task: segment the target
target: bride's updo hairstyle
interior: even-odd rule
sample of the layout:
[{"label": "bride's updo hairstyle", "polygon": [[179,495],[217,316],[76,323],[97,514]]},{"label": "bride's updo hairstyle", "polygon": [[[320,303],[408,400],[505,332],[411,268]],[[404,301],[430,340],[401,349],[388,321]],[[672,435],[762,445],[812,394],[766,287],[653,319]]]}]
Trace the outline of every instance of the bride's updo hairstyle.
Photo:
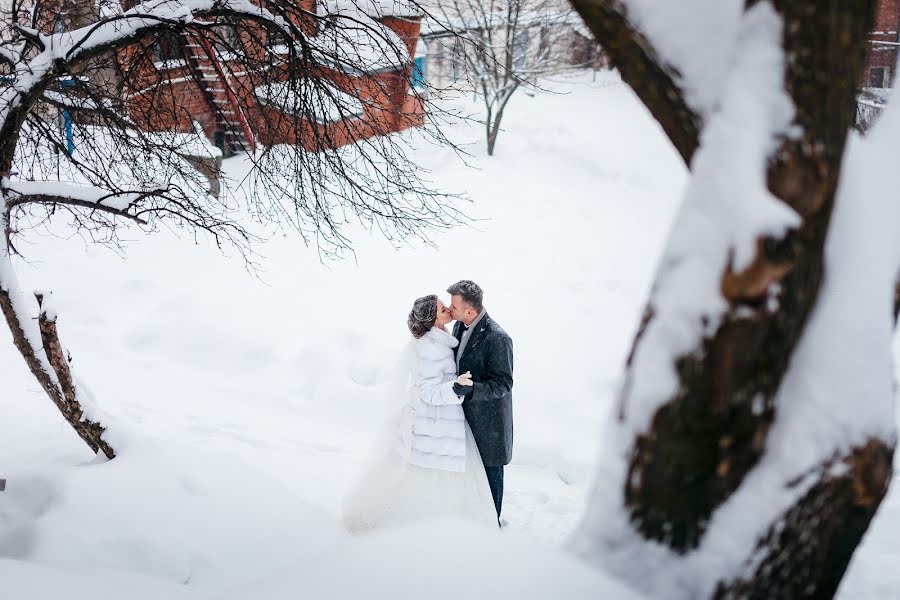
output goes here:
[{"label": "bride's updo hairstyle", "polygon": [[437,305],[438,299],[437,295],[429,295],[416,299],[409,314],[407,322],[408,327],[412,335],[418,339],[422,337],[433,327],[437,317]]}]

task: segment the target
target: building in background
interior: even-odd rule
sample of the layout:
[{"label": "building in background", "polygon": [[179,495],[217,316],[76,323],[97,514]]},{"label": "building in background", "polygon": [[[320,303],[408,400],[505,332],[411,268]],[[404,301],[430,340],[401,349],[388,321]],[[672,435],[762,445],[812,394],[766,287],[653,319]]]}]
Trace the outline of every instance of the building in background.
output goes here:
[{"label": "building in background", "polygon": [[[386,41],[383,50],[368,48],[363,51],[353,46],[353,35],[344,35],[338,28],[328,27],[329,17],[340,13],[340,6],[324,6],[325,0],[301,0],[300,7],[318,17],[295,25],[332,50],[315,67],[304,72],[299,86],[279,85],[277,80],[300,77],[278,56],[286,58],[290,50],[279,36],[270,36],[252,23],[235,27],[224,25],[216,29],[215,43],[205,36],[174,33],[132,45],[117,55],[118,72],[109,72],[107,85],[117,86],[127,103],[133,119],[143,130],[202,134],[227,154],[280,143],[299,144],[311,150],[335,147],[421,125],[425,117],[420,95],[409,92],[422,15],[407,3],[364,0],[346,5],[371,19],[377,37]],[[138,2],[109,0],[58,0],[43,3],[42,30],[59,33],[95,22],[101,13],[126,10]],[[244,72],[236,52],[253,53],[254,58],[270,61],[264,89],[252,73]],[[303,106],[301,125],[290,112]],[[347,61],[333,59],[346,55]],[[299,93],[303,98],[290,97]]]},{"label": "building in background", "polygon": [[895,72],[900,44],[900,0],[878,0],[873,29],[869,37],[869,48],[860,91],[857,101],[857,127],[864,132],[870,127],[886,104],[889,92],[897,76]]},{"label": "building in background", "polygon": [[[522,64],[534,65],[541,63],[534,78],[576,68],[608,68],[608,60],[581,19],[568,3],[561,0],[509,0],[505,2],[482,2],[478,0],[423,0],[425,16],[421,28],[421,38],[425,44],[426,57],[422,60],[425,80],[431,90],[465,90],[473,87],[473,79],[479,77],[466,62],[463,45],[474,39],[480,44],[492,43],[506,46],[506,35],[512,31],[511,56],[511,69]],[[506,20],[510,12],[506,10],[510,1],[522,4],[516,23],[512,25]],[[547,57],[537,62],[532,59],[541,53]]]}]

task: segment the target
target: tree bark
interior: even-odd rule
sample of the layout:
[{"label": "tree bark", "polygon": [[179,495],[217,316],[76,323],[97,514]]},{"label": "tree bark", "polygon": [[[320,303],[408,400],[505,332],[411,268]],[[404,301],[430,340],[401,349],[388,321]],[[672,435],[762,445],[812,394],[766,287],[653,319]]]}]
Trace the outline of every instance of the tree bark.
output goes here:
[{"label": "tree bark", "polygon": [[[798,139],[785,139],[769,161],[766,178],[770,192],[796,211],[803,223],[783,236],[759,238],[754,262],[740,273],[730,265],[721,276],[721,296],[729,305],[716,330],[675,362],[680,389],[654,413],[649,429],[634,439],[623,488],[624,503],[634,528],[644,538],[667,546],[676,553],[689,553],[700,544],[714,511],[725,502],[759,463],[770,427],[779,414],[774,399],[817,299],[825,267],[823,254],[847,136],[853,122],[856,88],[862,72],[866,37],[873,21],[874,0],[775,0],[771,3],[784,19],[783,44],[786,59],[785,86],[795,105]],[[752,564],[749,556],[745,577],[720,583],[716,595],[721,598],[826,597],[834,594],[853,553],[885,493],[891,476],[894,441],[872,439],[862,448],[836,449],[834,457],[822,464],[810,489],[767,532],[762,531]],[[648,39],[631,24],[619,0],[571,0],[630,85],[655,116],[688,165],[697,147],[702,120],[686,104],[677,83],[678,72],[661,59]],[[647,307],[626,367],[626,381],[620,400],[623,411],[627,408],[635,356],[647,328],[657,317],[653,305]],[[748,7],[764,0],[747,0]]]},{"label": "tree bark", "polygon": [[[832,2],[821,20],[809,18],[822,2],[775,2],[784,19],[784,46],[788,59],[784,83],[796,106],[796,123],[803,128],[802,139],[785,141],[770,162],[767,183],[772,194],[793,208],[803,218],[802,226],[784,237],[760,239],[755,262],[741,273],[728,268],[721,278],[721,293],[730,305],[718,329],[694,351],[677,360],[680,390],[656,412],[649,430],[638,437],[634,445],[625,486],[625,501],[636,527],[646,536],[683,553],[699,544],[712,512],[730,496],[761,457],[770,425],[776,417],[775,396],[816,299],[823,273],[823,249],[840,171],[845,139],[852,122],[856,83],[861,72],[873,7],[871,1],[851,3]],[[777,288],[778,309],[770,309],[770,300]]]},{"label": "tree bark", "polygon": [[54,401],[66,419],[82,439],[95,453],[101,450],[108,459],[115,458],[115,453],[111,446],[101,438],[106,429],[98,423],[83,417],[83,409],[78,399],[77,389],[69,364],[71,359],[63,348],[59,338],[55,315],[49,315],[43,309],[43,296],[35,295],[41,310],[38,320],[43,347],[50,365],[56,374],[62,394],[54,393]]},{"label": "tree bark", "polygon": [[733,581],[721,583],[715,593],[717,599],[749,598],[762,600],[769,598],[829,598],[834,596],[855,550],[886,493],[891,477],[894,448],[881,440],[871,439],[866,445],[855,449],[847,456],[824,463],[815,475],[817,480],[792,508],[779,518],[760,541],[757,549],[765,558],[756,564],[746,563],[748,574]]}]

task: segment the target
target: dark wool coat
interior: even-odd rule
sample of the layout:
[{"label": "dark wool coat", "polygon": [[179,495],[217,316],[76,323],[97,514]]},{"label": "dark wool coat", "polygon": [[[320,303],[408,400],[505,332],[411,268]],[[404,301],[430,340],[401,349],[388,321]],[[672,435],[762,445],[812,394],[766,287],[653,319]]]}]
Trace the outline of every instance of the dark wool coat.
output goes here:
[{"label": "dark wool coat", "polygon": [[[471,334],[462,354],[458,359],[458,374],[470,371],[475,385],[471,387],[455,385],[454,390],[461,395],[465,394],[463,405],[464,412],[485,466],[499,466],[508,464],[512,459],[513,437],[512,394],[513,380],[513,355],[512,340],[502,328],[485,313]],[[454,325],[453,334],[457,340],[461,340],[465,327],[460,321]]]}]

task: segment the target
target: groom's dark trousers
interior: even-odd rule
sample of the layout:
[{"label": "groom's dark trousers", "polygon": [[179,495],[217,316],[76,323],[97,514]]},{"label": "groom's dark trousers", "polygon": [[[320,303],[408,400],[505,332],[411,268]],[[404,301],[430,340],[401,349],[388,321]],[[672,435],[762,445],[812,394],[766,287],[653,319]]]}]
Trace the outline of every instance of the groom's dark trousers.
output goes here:
[{"label": "groom's dark trousers", "polygon": [[474,385],[470,387],[456,384],[453,390],[460,396],[464,396],[463,409],[483,462],[499,520],[502,504],[504,466],[511,461],[513,440],[512,397],[513,375],[513,358],[512,341],[506,333],[485,311],[473,324],[469,337],[464,341],[465,326],[460,322],[455,325],[453,334],[460,343],[456,350],[458,373],[471,372]]}]

